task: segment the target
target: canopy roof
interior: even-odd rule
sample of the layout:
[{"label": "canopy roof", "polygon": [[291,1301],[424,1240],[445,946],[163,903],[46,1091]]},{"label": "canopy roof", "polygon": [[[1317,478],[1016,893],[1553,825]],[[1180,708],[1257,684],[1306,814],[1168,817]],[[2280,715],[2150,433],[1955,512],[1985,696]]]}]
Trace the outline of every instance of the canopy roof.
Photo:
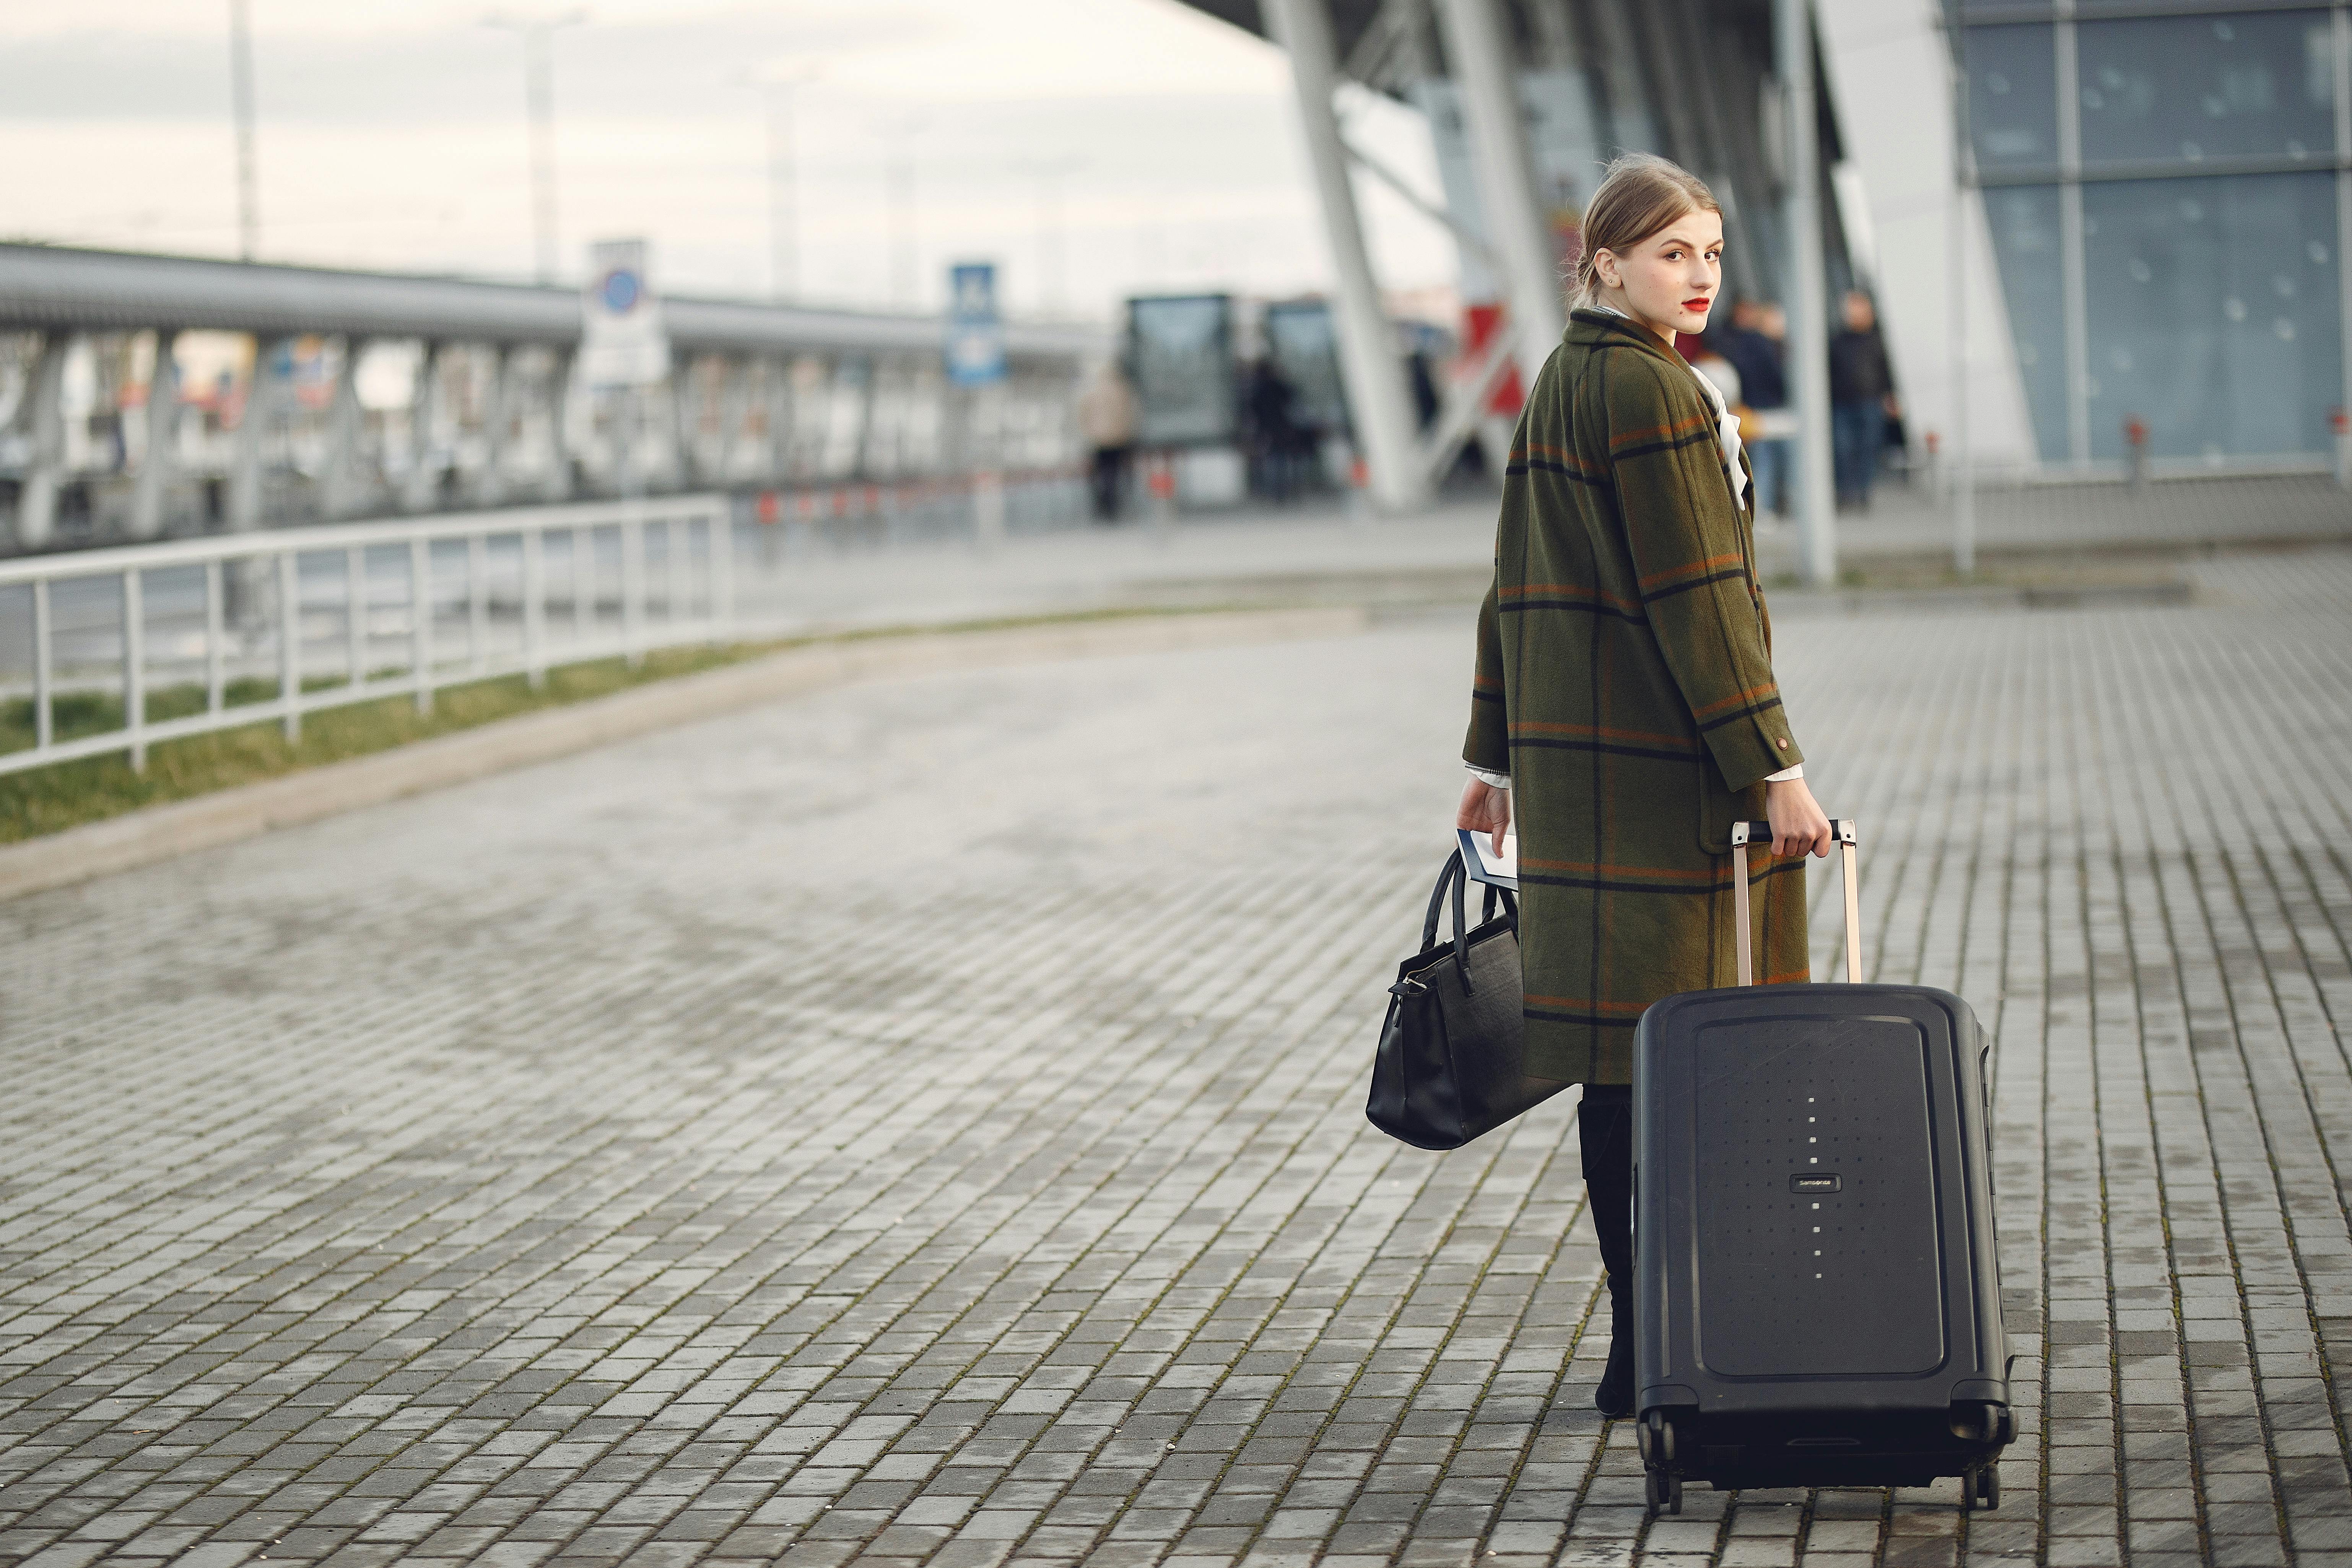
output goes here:
[{"label": "canopy roof", "polygon": [[[0,244],[0,328],[91,331],[204,329],[274,334],[316,333],[520,344],[570,345],[582,334],[582,304],[575,289],[21,244]],[[662,311],[674,345],[685,352],[938,351],[944,338],[941,319],[924,314],[835,310],[666,295]],[[1005,327],[1008,353],[1029,359],[1066,359],[1098,351],[1108,340],[1102,328],[1015,322]]]}]

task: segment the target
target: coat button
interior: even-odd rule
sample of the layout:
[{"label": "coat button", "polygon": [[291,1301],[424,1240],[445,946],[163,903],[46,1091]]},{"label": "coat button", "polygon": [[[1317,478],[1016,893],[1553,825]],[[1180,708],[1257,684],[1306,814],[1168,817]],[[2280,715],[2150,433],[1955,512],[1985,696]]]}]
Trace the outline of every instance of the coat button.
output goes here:
[{"label": "coat button", "polygon": [[1785,738],[1780,738],[1776,741],[1776,745],[1780,749],[1784,750],[1788,748],[1790,742]]}]

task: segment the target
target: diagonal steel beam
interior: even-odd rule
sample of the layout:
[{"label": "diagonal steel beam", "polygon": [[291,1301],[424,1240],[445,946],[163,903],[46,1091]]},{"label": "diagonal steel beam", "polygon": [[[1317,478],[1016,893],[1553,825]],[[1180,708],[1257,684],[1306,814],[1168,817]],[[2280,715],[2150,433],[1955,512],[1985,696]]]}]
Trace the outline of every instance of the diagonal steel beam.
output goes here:
[{"label": "diagonal steel beam", "polygon": [[1484,234],[1460,218],[1447,206],[1426,197],[1392,168],[1343,139],[1341,148],[1350,160],[1391,189],[1422,215],[1450,230],[1461,244],[1472,250],[1491,266],[1499,266],[1494,250]]},{"label": "diagonal steel beam", "polygon": [[1360,37],[1342,68],[1342,76],[1370,87],[1380,88],[1390,58],[1398,46],[1426,14],[1428,0],[1387,0]]},{"label": "diagonal steel beam", "polygon": [[1482,412],[1496,384],[1512,362],[1515,335],[1506,315],[1466,374],[1454,378],[1421,453],[1428,480],[1433,486],[1448,472],[1456,455],[1475,429]]}]

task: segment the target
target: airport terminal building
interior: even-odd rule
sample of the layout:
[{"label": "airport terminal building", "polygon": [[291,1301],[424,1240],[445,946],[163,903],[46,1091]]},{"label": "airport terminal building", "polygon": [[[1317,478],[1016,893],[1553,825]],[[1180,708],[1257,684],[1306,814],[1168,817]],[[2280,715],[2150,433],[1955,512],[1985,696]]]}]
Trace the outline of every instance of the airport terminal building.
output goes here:
[{"label": "airport terminal building", "polygon": [[2126,421],[2141,420],[2153,455],[2219,464],[2318,454],[2331,447],[2330,411],[2346,403],[2342,254],[2348,121],[2345,7],[2124,4],[2104,0],[2031,6],[1969,0],[1958,19],[1967,94],[1963,110],[2037,454],[2045,464],[2117,459]]},{"label": "airport terminal building", "polygon": [[[1979,469],[2032,478],[2117,472],[2135,430],[2157,470],[2319,468],[2334,460],[2334,418],[2347,398],[2344,254],[2352,206],[2352,16],[2341,0],[1811,0],[1821,176],[1816,199],[1826,289],[1862,285],[1876,295],[1915,447],[1961,433]],[[1452,217],[1475,236],[1483,194],[1453,120],[1475,72],[1464,70],[1459,12],[1481,7],[1507,41],[1527,127],[1526,180],[1565,245],[1607,154],[1617,149],[1655,150],[1701,173],[1727,200],[1727,292],[1776,298],[1787,290],[1788,160],[1780,62],[1790,0],[1192,0],[1197,8],[1292,43],[1304,9],[1320,12],[1339,73],[1429,110]],[[1464,245],[1465,298],[1497,295],[1480,247]]]}]

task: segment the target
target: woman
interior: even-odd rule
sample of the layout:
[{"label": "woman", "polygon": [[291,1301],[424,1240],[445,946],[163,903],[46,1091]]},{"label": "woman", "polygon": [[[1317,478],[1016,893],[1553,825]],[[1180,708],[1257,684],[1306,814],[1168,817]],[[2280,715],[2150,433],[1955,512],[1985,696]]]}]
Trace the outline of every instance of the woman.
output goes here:
[{"label": "woman", "polygon": [[1570,326],[1534,384],[1514,440],[1498,527],[1496,583],[1483,605],[1460,826],[1501,835],[1517,809],[1528,1071],[1585,1085],[1580,1119],[1583,1172],[1612,1299],[1613,1340],[1595,1405],[1612,1416],[1633,1414],[1630,1079],[1634,1026],[1648,1005],[1673,993],[1734,984],[1730,825],[1769,817],[1773,855],[1750,858],[1755,949],[1765,983],[1807,980],[1802,855],[1829,853],[1830,826],[1809,791],[1769,665],[1769,628],[1754,567],[1750,479],[1732,415],[1674,350],[1677,334],[1703,331],[1720,287],[1721,210],[1703,183],[1664,159],[1630,155],[1613,163],[1586,214]]}]

